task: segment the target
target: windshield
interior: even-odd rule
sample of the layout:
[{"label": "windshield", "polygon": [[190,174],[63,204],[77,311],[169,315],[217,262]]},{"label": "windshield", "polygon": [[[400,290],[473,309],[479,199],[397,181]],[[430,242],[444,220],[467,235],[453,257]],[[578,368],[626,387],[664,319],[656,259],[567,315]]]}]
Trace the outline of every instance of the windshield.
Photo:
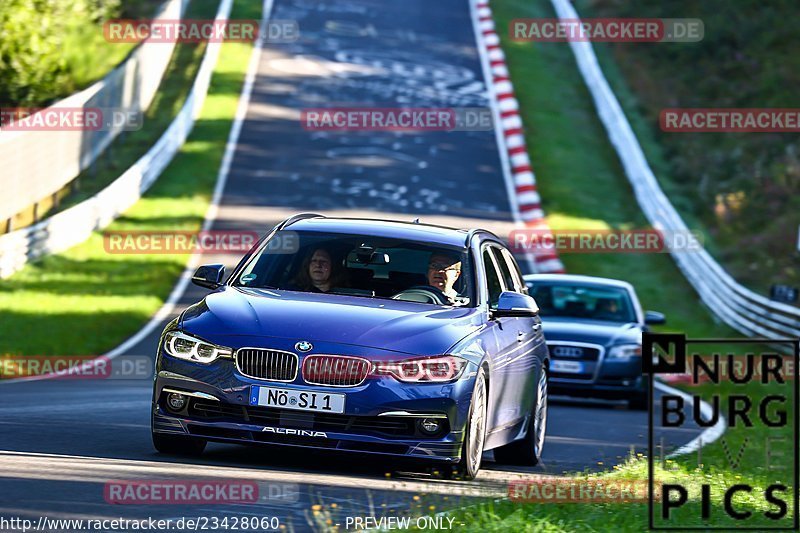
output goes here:
[{"label": "windshield", "polygon": [[541,316],[569,317],[616,322],[636,322],[635,312],[627,289],[601,285],[579,284],[559,284],[535,283],[530,288],[529,292],[535,299],[539,307]]},{"label": "windshield", "polygon": [[[232,284],[241,287],[337,294],[374,298],[388,298],[440,305],[475,306],[472,264],[466,249],[381,237],[333,233],[283,230],[279,232],[249,260]],[[292,243],[290,246],[271,244],[275,242]]]}]

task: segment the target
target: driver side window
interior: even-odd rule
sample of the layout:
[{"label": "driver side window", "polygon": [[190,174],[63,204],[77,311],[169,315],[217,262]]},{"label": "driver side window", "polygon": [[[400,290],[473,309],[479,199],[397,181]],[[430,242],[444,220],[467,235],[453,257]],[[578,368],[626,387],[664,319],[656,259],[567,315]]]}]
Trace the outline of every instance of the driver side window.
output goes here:
[{"label": "driver side window", "polygon": [[483,250],[483,263],[488,291],[488,301],[490,309],[496,309],[498,305],[500,295],[503,289],[489,248],[488,247]]}]

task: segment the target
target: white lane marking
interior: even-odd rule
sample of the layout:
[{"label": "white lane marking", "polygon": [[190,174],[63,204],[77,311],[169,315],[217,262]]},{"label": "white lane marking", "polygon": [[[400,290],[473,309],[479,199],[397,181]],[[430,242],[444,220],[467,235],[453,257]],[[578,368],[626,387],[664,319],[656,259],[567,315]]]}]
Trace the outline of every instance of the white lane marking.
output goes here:
[{"label": "white lane marking", "polygon": [[[700,435],[667,456],[670,458],[695,452],[700,448],[709,444],[715,441],[725,432],[727,425],[725,418],[720,414],[719,419],[715,425],[704,430]],[[686,401],[688,406],[692,408],[694,400],[692,396],[684,392],[669,386],[661,382],[655,382],[655,387],[663,392],[680,396]],[[700,406],[701,414],[705,420],[710,420],[713,416],[713,409],[710,404],[701,400]]]}]

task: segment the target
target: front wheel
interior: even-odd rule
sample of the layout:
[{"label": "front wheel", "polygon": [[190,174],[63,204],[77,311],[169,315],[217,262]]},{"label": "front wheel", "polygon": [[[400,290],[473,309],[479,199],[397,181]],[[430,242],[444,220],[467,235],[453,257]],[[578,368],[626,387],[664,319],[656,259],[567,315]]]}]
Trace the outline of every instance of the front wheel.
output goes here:
[{"label": "front wheel", "polygon": [[545,439],[547,419],[548,379],[546,368],[542,368],[537,386],[536,401],[531,414],[532,419],[528,430],[524,438],[510,443],[494,450],[494,457],[497,462],[508,464],[535,466],[540,462]]},{"label": "front wheel", "polygon": [[202,454],[208,441],[201,439],[177,435],[172,435],[153,432],[152,437],[153,445],[158,452],[171,455],[188,455],[192,456]]},{"label": "front wheel", "polygon": [[448,467],[440,467],[444,478],[451,479],[471,480],[476,477],[480,468],[485,441],[488,398],[488,389],[485,371],[482,366],[478,372],[474,388],[465,432],[460,461],[455,465]]}]

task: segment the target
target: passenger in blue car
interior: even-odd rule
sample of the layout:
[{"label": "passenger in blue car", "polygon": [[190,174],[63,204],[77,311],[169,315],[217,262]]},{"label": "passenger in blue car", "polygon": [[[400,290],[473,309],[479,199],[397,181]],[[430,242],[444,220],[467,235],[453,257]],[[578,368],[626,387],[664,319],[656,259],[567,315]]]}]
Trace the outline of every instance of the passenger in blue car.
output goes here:
[{"label": "passenger in blue car", "polygon": [[324,248],[319,247],[313,250],[307,256],[303,262],[300,270],[294,280],[293,285],[300,290],[309,292],[324,293],[330,292],[334,288],[339,288],[345,286],[345,280],[346,276],[339,262],[334,261],[331,253]]}]

